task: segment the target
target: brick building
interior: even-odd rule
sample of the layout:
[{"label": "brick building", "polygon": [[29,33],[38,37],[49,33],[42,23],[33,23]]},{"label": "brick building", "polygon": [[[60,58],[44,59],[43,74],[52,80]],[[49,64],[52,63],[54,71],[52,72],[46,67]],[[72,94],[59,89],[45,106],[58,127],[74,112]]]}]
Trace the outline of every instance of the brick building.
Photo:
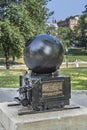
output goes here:
[{"label": "brick building", "polygon": [[68,27],[72,29],[73,31],[73,29],[77,24],[80,17],[80,15],[75,15],[77,16],[70,16],[70,17],[65,19],[65,20],[57,22],[58,27]]}]

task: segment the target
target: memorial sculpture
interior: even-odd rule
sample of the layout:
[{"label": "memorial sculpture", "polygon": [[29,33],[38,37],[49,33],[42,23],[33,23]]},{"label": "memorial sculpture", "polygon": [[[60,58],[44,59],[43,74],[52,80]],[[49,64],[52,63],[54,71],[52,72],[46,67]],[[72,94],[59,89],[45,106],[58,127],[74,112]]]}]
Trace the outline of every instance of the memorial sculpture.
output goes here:
[{"label": "memorial sculpture", "polygon": [[[61,42],[57,39],[51,35],[47,34],[39,34],[32,38],[27,41],[25,45],[24,52],[24,59],[25,63],[29,70],[21,76],[20,75],[20,80],[19,97],[15,99],[17,99],[21,105],[28,108],[28,111],[24,113],[42,112],[45,111],[55,110],[64,108],[65,105],[69,105],[69,100],[71,96],[71,89],[70,78],[69,76],[61,75],[58,71],[62,63],[63,59],[63,48]],[[19,113],[23,114],[23,111]]]}]

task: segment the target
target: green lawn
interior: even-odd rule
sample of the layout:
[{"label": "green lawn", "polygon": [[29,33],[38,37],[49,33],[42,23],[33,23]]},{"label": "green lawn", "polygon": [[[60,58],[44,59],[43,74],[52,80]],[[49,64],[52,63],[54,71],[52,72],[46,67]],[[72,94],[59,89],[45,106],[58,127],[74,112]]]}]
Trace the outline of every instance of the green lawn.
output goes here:
[{"label": "green lawn", "polygon": [[21,75],[21,71],[19,70],[11,70],[1,69],[0,72],[0,89],[1,87],[6,88],[14,88],[19,87],[19,75]]},{"label": "green lawn", "polygon": [[[10,64],[14,65],[12,64],[15,64],[19,65],[20,64],[24,64],[24,58],[23,57],[19,58],[15,58],[15,63],[13,63],[12,58],[11,56],[9,60]],[[5,58],[4,57],[0,57],[0,65],[5,65]]]},{"label": "green lawn", "polygon": [[63,74],[67,75],[71,77],[71,85],[72,89],[83,90],[87,90],[87,67],[81,67],[83,68],[79,67],[81,68],[70,68],[66,69],[64,68],[60,69],[60,73]]},{"label": "green lawn", "polygon": [[[72,89],[83,90],[87,90],[87,67],[81,67],[83,68],[79,67],[81,68],[61,68],[59,71],[60,74],[64,74],[70,76],[71,78],[71,83]],[[1,69],[0,72],[0,87],[6,88],[9,87],[7,88],[12,88],[19,87],[19,75],[23,74],[21,73],[23,72],[19,69],[12,69],[8,70],[4,69]]]},{"label": "green lawn", "polygon": [[[87,62],[87,56],[74,56],[70,55],[72,56],[68,55],[68,60],[69,62],[73,62],[77,59],[79,61],[83,61]],[[22,56],[21,58],[17,59],[19,58],[15,58],[15,64],[24,64],[24,58]],[[4,65],[5,63],[5,58],[1,57],[0,58],[0,65]],[[66,55],[65,54],[63,60],[65,63],[66,59]],[[10,64],[13,64],[12,59],[11,57],[10,60]]]},{"label": "green lawn", "polygon": [[[83,61],[87,62],[87,56],[72,56],[68,55],[67,58],[68,56],[68,61],[71,62],[72,62],[76,61],[76,59],[79,61]],[[65,55],[63,61],[66,61],[66,57]]]}]

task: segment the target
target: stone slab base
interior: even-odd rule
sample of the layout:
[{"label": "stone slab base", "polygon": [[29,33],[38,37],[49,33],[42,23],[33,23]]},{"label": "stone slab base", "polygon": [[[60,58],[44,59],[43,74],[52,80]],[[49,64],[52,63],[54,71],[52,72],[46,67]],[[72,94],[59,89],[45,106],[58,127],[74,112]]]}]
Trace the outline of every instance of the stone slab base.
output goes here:
[{"label": "stone slab base", "polygon": [[19,110],[21,106],[8,107],[8,106],[6,105],[10,103],[1,103],[0,106],[0,120],[1,124],[5,127],[6,130],[87,130],[87,109],[86,107],[82,107],[78,109],[67,110],[61,111],[50,112],[34,114],[26,115],[19,116],[18,114],[18,110]]},{"label": "stone slab base", "polygon": [[0,130],[6,130],[2,125],[0,122]]}]

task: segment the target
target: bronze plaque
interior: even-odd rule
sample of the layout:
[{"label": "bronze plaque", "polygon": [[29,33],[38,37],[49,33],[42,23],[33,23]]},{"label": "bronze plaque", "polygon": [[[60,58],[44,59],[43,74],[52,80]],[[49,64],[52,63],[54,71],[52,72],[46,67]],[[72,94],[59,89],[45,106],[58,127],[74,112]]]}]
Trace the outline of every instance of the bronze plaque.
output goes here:
[{"label": "bronze plaque", "polygon": [[42,97],[56,96],[62,96],[63,94],[63,82],[51,82],[47,83],[44,83],[42,86]]}]

